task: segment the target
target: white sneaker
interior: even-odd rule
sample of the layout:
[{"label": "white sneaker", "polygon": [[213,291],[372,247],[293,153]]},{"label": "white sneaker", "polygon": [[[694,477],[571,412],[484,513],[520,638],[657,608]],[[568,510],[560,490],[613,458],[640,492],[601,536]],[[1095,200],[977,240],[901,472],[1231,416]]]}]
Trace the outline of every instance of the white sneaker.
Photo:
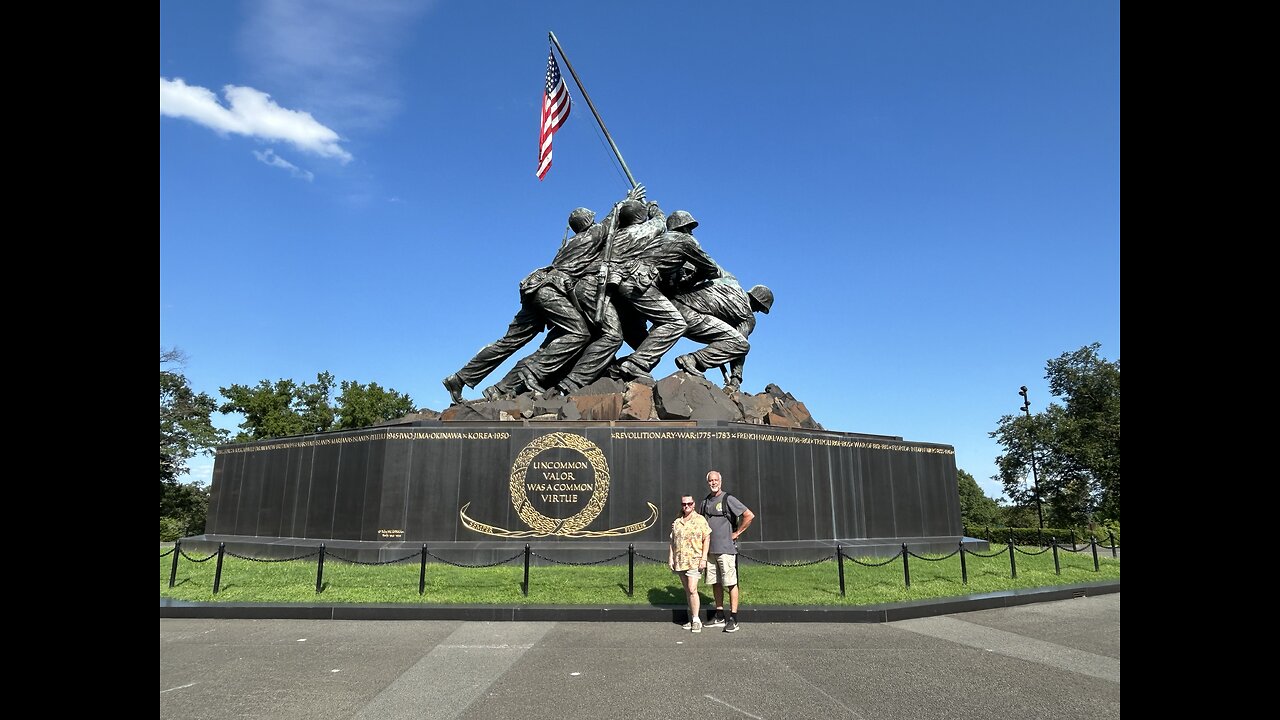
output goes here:
[{"label": "white sneaker", "polygon": [[700,633],[702,630],[703,624],[699,621],[694,621],[692,624],[692,633]]},{"label": "white sneaker", "polygon": [[686,623],[682,625],[682,629],[687,630],[691,630],[692,628],[692,623],[690,622],[686,622]]}]

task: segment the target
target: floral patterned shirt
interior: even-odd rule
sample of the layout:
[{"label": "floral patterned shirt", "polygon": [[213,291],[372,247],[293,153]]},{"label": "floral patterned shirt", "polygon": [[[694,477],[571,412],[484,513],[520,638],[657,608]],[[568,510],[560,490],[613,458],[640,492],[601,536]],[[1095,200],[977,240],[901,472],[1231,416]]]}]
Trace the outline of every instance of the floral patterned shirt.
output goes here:
[{"label": "floral patterned shirt", "polygon": [[683,516],[676,518],[672,524],[671,541],[676,571],[685,571],[699,568],[703,550],[704,542],[711,534],[711,528],[703,516],[695,512],[691,514],[687,519]]}]

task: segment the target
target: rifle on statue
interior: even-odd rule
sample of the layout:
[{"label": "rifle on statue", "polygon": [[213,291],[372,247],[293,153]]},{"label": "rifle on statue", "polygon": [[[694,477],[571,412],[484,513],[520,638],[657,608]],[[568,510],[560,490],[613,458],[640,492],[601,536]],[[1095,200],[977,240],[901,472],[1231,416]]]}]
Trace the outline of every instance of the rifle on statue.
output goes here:
[{"label": "rifle on statue", "polygon": [[594,317],[597,327],[602,325],[608,282],[608,277],[612,260],[612,244],[617,225],[617,216],[623,201],[618,201],[609,215],[604,248],[601,255],[601,263],[599,273],[599,284]]}]

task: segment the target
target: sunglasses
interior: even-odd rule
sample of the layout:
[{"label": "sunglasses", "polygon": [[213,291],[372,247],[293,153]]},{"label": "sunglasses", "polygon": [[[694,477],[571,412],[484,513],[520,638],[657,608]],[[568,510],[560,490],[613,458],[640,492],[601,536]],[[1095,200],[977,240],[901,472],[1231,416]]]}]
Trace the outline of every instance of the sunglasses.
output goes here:
[{"label": "sunglasses", "polygon": [[681,505],[684,506],[692,506],[696,504],[693,502],[682,502]]}]

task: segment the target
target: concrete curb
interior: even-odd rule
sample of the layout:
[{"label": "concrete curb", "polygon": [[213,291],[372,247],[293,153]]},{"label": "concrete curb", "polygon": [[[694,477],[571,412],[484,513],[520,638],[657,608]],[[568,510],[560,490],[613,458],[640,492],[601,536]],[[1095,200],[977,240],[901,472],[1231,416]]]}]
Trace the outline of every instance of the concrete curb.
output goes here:
[{"label": "concrete curb", "polygon": [[[615,606],[349,604],[241,603],[194,602],[160,598],[160,618],[379,620],[551,621],[604,622],[685,622],[688,612],[684,606],[623,605]],[[739,614],[741,621],[759,623],[780,622],[876,623],[1060,600],[1120,592],[1120,580],[1086,583],[868,606],[743,606]]]}]

